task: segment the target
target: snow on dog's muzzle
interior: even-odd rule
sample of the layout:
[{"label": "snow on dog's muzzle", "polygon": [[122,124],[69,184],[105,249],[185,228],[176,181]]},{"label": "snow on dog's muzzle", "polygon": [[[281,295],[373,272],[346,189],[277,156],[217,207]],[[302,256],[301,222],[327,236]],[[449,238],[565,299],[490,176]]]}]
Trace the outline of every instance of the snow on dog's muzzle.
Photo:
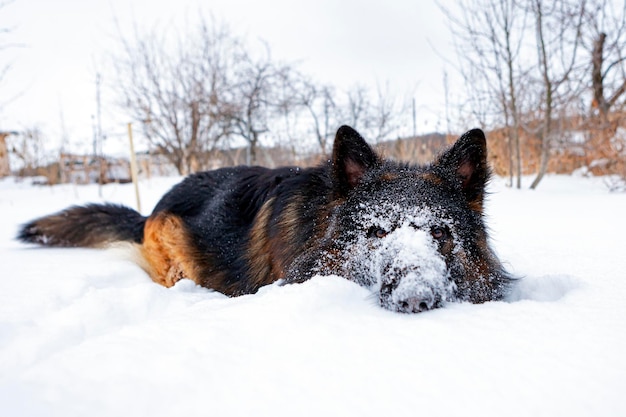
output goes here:
[{"label": "snow on dog's muzzle", "polygon": [[382,239],[379,246],[374,249],[371,259],[371,273],[378,277],[379,302],[384,308],[394,311],[409,313],[416,313],[439,307],[443,302],[452,300],[454,293],[455,285],[451,278],[445,261],[438,249],[429,232],[406,225],[395,230]]}]

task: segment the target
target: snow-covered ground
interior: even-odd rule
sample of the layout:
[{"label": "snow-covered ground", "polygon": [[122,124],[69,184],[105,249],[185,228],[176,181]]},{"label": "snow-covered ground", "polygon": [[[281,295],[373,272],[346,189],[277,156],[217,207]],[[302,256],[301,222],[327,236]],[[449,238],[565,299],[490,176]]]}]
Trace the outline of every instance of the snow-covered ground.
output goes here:
[{"label": "snow-covered ground", "polygon": [[[6,179],[0,182],[0,416],[302,416],[626,416],[626,244],[626,194],[609,194],[599,178],[547,177],[537,191],[507,189],[501,179],[494,180],[487,210],[494,246],[511,271],[523,278],[510,300],[479,305],[455,304],[422,314],[406,315],[383,310],[365,289],[337,277],[318,277],[299,285],[266,287],[255,295],[230,299],[182,280],[171,290],[155,284],[119,250],[41,249],[13,241],[19,223],[79,203],[104,200],[134,205],[132,185],[105,185],[100,199],[97,186],[36,187]],[[178,179],[153,179],[140,184],[144,212],[149,212],[158,199]]]}]

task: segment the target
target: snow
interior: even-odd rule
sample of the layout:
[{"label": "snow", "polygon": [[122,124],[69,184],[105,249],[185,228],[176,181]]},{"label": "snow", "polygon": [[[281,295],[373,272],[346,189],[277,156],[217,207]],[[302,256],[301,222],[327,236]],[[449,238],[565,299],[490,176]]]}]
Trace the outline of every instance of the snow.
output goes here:
[{"label": "snow", "polygon": [[[447,303],[444,308],[414,315],[393,313],[380,307],[370,291],[338,277],[317,277],[302,284],[264,287],[258,294],[231,299],[183,280],[170,290],[153,283],[121,250],[45,249],[24,245],[12,240],[20,223],[74,204],[104,200],[134,205],[131,185],[106,185],[99,194],[97,186],[38,187],[5,178],[0,185],[0,416],[207,416],[371,416],[404,415],[453,416],[626,416],[623,394],[626,390],[626,260],[623,235],[626,230],[626,194],[608,193],[601,178],[549,176],[536,191],[507,189],[501,179],[494,180],[486,209],[494,247],[511,272],[522,279],[508,301],[481,304]],[[177,178],[156,179],[141,182],[142,204],[148,211]]]}]

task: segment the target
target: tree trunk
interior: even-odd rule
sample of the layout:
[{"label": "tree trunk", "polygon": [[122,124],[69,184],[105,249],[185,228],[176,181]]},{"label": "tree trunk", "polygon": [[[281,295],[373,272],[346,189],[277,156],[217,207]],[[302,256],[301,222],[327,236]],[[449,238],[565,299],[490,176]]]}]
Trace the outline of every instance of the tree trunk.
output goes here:
[{"label": "tree trunk", "polygon": [[553,87],[548,70],[548,64],[546,46],[543,34],[543,17],[541,7],[541,3],[537,0],[536,18],[537,32],[537,36],[542,77],[546,94],[545,100],[545,109],[544,118],[541,136],[541,148],[539,170],[529,189],[535,189],[543,178],[546,172],[548,164],[550,149],[550,143],[551,125],[553,102]]},{"label": "tree trunk", "polygon": [[597,107],[603,120],[605,122],[608,111],[608,104],[604,96],[604,89],[602,71],[602,67],[604,59],[603,54],[605,41],[607,35],[604,33],[600,33],[593,43],[592,58],[592,79],[593,101],[593,107]]},{"label": "tree trunk", "polygon": [[543,138],[542,143],[541,149],[539,169],[537,174],[530,187],[531,189],[535,189],[543,178],[547,170],[548,163],[549,159],[549,148],[547,144],[548,140],[547,138]]}]

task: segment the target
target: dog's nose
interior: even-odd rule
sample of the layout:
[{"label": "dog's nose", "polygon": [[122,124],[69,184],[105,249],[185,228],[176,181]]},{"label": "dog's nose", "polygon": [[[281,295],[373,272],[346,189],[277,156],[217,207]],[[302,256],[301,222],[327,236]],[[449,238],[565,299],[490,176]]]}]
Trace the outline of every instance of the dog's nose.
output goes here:
[{"label": "dog's nose", "polygon": [[412,296],[400,302],[399,305],[401,312],[411,313],[415,313],[427,311],[435,307],[436,302],[435,298],[431,295],[421,295],[417,296]]}]

